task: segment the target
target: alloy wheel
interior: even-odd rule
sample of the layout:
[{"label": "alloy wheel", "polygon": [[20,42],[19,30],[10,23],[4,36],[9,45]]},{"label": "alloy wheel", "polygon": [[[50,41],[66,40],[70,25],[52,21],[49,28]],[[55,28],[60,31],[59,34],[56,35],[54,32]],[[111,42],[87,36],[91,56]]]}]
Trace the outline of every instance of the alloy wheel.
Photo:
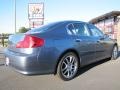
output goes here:
[{"label": "alloy wheel", "polygon": [[58,66],[58,74],[60,77],[62,79],[66,81],[70,80],[76,76],[74,75],[76,75],[78,70],[79,64],[77,56],[73,53],[67,53],[67,54],[63,56]]},{"label": "alloy wheel", "polygon": [[114,46],[112,53],[112,58],[113,60],[117,59],[118,55],[118,47],[116,46]]}]

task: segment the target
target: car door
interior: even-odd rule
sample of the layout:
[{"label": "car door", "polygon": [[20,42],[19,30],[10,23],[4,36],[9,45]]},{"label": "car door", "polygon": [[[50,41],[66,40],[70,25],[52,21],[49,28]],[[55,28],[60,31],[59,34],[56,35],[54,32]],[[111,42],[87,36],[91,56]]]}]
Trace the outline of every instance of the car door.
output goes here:
[{"label": "car door", "polygon": [[94,60],[97,61],[103,59],[107,57],[107,54],[106,49],[108,48],[106,48],[108,45],[108,43],[105,37],[104,36],[104,35],[98,28],[91,24],[88,24],[88,27],[91,33],[93,38],[94,38],[95,46],[95,56],[93,57],[97,58]]},{"label": "car door", "polygon": [[80,23],[76,22],[78,23],[73,23],[74,30],[73,28],[72,32],[75,36],[75,47],[78,51],[81,59],[81,65],[85,65],[89,64],[93,62],[95,58],[94,57],[95,51],[95,47],[94,43],[95,43],[90,34],[89,30],[87,28],[85,23]]}]

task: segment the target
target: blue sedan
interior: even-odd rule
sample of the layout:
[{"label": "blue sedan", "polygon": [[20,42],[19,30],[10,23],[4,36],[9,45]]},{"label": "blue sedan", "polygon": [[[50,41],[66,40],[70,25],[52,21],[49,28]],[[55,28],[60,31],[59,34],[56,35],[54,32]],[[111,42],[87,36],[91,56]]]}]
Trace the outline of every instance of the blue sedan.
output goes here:
[{"label": "blue sedan", "polygon": [[67,81],[73,79],[76,75],[79,68],[87,65],[101,60],[106,58],[110,58],[114,60],[117,59],[118,55],[118,46],[115,40],[110,39],[108,36],[103,34],[98,28],[91,24],[85,22],[79,21],[59,21],[61,22],[56,22],[45,25],[41,27],[30,30],[27,32],[23,34],[19,34],[11,35],[9,38],[9,44],[7,48],[5,50],[6,61],[6,65],[13,67],[17,71],[23,74],[29,75],[38,74],[49,74],[47,73],[53,74],[57,74],[62,80],[66,80]]}]

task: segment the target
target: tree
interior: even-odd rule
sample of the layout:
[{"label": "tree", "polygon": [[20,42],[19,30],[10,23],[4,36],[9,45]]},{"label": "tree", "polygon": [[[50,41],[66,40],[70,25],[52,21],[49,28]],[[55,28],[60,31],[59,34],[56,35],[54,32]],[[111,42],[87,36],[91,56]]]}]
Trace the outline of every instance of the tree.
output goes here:
[{"label": "tree", "polygon": [[23,27],[22,26],[19,30],[19,33],[24,33],[28,31],[30,29]]}]

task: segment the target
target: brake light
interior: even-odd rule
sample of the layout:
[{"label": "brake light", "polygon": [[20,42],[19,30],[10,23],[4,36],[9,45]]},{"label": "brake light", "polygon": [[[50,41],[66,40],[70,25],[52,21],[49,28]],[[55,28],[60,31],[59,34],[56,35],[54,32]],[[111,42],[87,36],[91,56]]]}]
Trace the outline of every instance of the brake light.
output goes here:
[{"label": "brake light", "polygon": [[39,38],[34,36],[26,35],[23,41],[21,41],[16,44],[16,48],[31,48],[40,47],[44,45],[44,39]]}]

